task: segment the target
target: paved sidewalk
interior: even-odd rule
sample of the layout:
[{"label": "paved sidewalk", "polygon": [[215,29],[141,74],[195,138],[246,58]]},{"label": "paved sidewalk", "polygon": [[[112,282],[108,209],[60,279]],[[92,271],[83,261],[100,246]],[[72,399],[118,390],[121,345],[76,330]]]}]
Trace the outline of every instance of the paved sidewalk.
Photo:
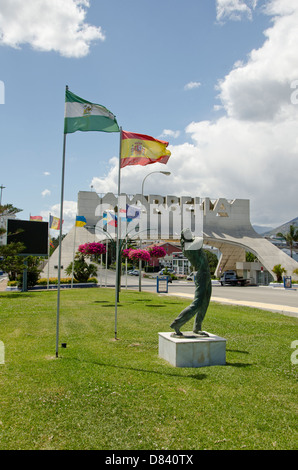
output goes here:
[{"label": "paved sidewalk", "polygon": [[[211,297],[211,301],[226,304],[234,305],[238,305],[257,308],[265,310],[268,310],[281,313],[288,316],[298,317],[298,307],[294,307],[285,305],[284,306],[275,304],[258,302],[254,301],[235,300],[226,298],[216,297]],[[193,294],[180,293],[176,292],[171,292],[170,295],[175,296],[186,298],[193,299]]]}]

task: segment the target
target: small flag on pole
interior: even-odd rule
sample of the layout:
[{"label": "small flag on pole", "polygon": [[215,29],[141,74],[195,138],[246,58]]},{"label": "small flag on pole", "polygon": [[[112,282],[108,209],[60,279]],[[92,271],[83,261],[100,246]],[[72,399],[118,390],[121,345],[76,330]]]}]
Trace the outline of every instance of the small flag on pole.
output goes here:
[{"label": "small flag on pole", "polygon": [[30,214],[30,221],[41,221],[43,220],[42,216],[31,216]]},{"label": "small flag on pole", "polygon": [[120,132],[115,115],[102,105],[95,104],[85,100],[74,94],[68,90],[66,90],[65,105],[65,117],[64,134],[71,133],[78,131],[91,131],[114,132]]},{"label": "small flag on pole", "polygon": [[55,217],[51,215],[50,214],[49,224],[49,228],[52,229],[59,230],[60,228],[60,218]]},{"label": "small flag on pole", "polygon": [[115,227],[117,227],[117,218],[116,214],[112,211],[107,211],[103,213],[103,224],[105,225],[109,225]]},{"label": "small flag on pole", "polygon": [[76,216],[76,221],[75,226],[78,227],[83,227],[87,222],[85,217],[83,216]]},{"label": "small flag on pole", "polygon": [[128,223],[135,219],[139,219],[140,217],[141,212],[140,209],[134,206],[126,204],[126,219]]},{"label": "small flag on pole", "polygon": [[166,164],[171,154],[167,147],[169,143],[164,141],[159,140],[147,135],[131,133],[131,132],[122,131],[121,156],[120,167],[123,168],[129,165],[141,165],[143,166],[157,162]]}]

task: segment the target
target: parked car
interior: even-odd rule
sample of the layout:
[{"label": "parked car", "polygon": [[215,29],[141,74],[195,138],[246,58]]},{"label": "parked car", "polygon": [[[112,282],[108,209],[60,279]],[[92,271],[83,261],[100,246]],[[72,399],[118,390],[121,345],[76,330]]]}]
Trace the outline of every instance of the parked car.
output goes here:
[{"label": "parked car", "polygon": [[130,275],[139,276],[139,270],[135,269],[129,271],[128,272],[127,274]]},{"label": "parked car", "polygon": [[160,271],[159,271],[158,275],[161,276],[167,274],[176,274],[175,270],[171,268],[164,268]]},{"label": "parked car", "polygon": [[167,277],[168,283],[172,283],[172,277],[170,275],[164,274],[160,276]]},{"label": "parked car", "polygon": [[172,283],[172,279],[171,274],[175,275],[175,270],[174,270],[170,268],[163,268],[158,274],[158,276],[167,276],[168,280],[168,283]]},{"label": "parked car", "polygon": [[248,282],[248,280],[246,279],[237,277],[237,276],[236,272],[232,270],[228,270],[227,272],[226,270],[220,278],[220,282],[222,286],[226,285],[237,286],[243,286],[247,284]]}]

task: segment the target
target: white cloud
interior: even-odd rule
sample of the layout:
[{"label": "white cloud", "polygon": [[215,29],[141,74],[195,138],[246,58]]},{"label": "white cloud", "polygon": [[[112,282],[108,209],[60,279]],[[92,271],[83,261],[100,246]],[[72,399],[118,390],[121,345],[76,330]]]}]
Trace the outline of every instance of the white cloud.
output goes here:
[{"label": "white cloud", "polygon": [[102,193],[112,192],[117,193],[118,189],[118,172],[119,158],[114,157],[109,160],[110,169],[107,175],[103,177],[94,177],[91,182],[90,186],[93,186],[94,190],[98,193]]},{"label": "white cloud", "polygon": [[1,0],[0,7],[0,44],[15,48],[19,48],[21,44],[30,44],[34,49],[42,51],[55,51],[66,57],[82,57],[88,54],[91,43],[96,40],[104,40],[105,37],[100,27],[92,26],[85,22],[86,10],[89,6],[89,0],[65,0],[61,1],[47,0]]},{"label": "white cloud", "polygon": [[[77,201],[71,201],[63,200],[63,233],[67,233],[74,226],[77,213]],[[44,220],[48,220],[49,216],[49,212],[53,216],[60,218],[60,202],[59,204],[52,205],[48,211],[42,211],[41,214]],[[59,231],[54,230],[58,236]]]},{"label": "white cloud", "polygon": [[164,129],[160,137],[165,138],[171,137],[174,138],[178,138],[180,135],[180,131],[178,130],[179,131],[175,131],[168,129]]},{"label": "white cloud", "polygon": [[287,0],[283,1],[277,0],[270,0],[264,7],[266,12],[270,15],[284,15],[291,14],[297,10],[297,4],[296,0]]},{"label": "white cloud", "polygon": [[224,20],[241,20],[244,15],[250,19],[252,18],[252,12],[255,8],[257,4],[257,0],[217,0],[216,8],[217,14],[217,19],[220,23]]},{"label": "white cloud", "polygon": [[192,81],[188,83],[184,86],[184,90],[191,90],[197,88],[201,86],[201,83],[200,82],[196,82]]},{"label": "white cloud", "polygon": [[42,194],[42,197],[49,196],[51,193],[51,191],[47,189],[46,189],[44,190],[43,190],[41,194]]},{"label": "white cloud", "polygon": [[50,176],[50,172],[46,171],[42,174],[45,176]]},{"label": "white cloud", "polygon": [[[276,14],[273,19],[271,28],[266,31],[264,45],[257,50],[252,51],[246,63],[239,63],[218,85],[219,96],[223,109],[224,115],[213,121],[193,122],[187,126],[186,131],[191,139],[191,143],[168,146],[172,153],[167,165],[155,164],[153,168],[135,166],[124,168],[121,174],[121,190],[130,194],[141,192],[141,183],[145,175],[154,170],[171,170],[171,176],[167,177],[154,175],[146,180],[145,194],[169,194],[216,198],[223,197],[230,199],[242,198],[250,200],[251,222],[262,225],[278,225],[298,216],[297,198],[298,150],[298,104],[291,103],[291,96],[295,90],[290,86],[298,76],[298,57],[297,53],[298,35],[298,5],[296,1],[288,0],[274,0],[267,3],[267,11]],[[111,171],[103,178],[94,179],[96,192],[117,191],[117,159],[111,161]],[[140,188],[135,185],[138,180]]]},{"label": "white cloud", "polygon": [[[284,114],[292,113],[293,109],[290,102],[290,89],[292,81],[298,78],[298,63],[296,49],[293,44],[298,43],[298,31],[296,26],[298,19],[298,4],[294,9],[292,0],[273,0],[268,6],[267,11],[278,10],[277,6],[282,4],[285,12],[290,11],[290,13],[275,17],[273,27],[265,31],[266,40],[261,48],[251,51],[247,62],[236,67],[218,84],[219,96],[229,116],[240,119],[268,121],[279,118],[284,119]],[[291,6],[291,11],[285,8]]]}]

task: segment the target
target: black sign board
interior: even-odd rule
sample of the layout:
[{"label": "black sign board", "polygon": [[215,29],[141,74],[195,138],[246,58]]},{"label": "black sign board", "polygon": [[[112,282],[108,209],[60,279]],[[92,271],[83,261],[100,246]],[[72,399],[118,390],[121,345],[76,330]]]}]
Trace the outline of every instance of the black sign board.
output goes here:
[{"label": "black sign board", "polygon": [[7,244],[19,242],[24,243],[25,248],[21,255],[48,256],[48,222],[32,221],[26,221],[14,219],[8,219],[7,224]]}]

